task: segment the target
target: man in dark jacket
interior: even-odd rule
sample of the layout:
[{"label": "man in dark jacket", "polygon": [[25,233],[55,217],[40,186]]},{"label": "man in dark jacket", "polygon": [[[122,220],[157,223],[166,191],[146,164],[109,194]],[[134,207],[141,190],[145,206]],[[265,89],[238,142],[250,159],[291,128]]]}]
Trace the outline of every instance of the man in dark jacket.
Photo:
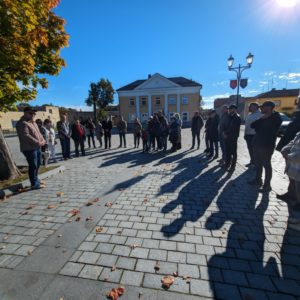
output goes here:
[{"label": "man in dark jacket", "polygon": [[191,132],[192,130],[192,145],[191,149],[194,149],[195,145],[195,140],[197,137],[197,145],[198,145],[197,149],[201,148],[200,147],[200,132],[202,128],[204,123],[203,120],[198,111],[196,111],[192,119]]},{"label": "man in dark jacket", "polygon": [[103,120],[102,125],[104,131],[104,135],[105,149],[110,148],[111,148],[111,132],[113,125],[112,127],[112,122],[110,118],[111,117],[107,117],[107,119]]},{"label": "man in dark jacket", "polygon": [[124,142],[124,148],[126,148],[126,139],[127,127],[127,123],[123,118],[121,115],[119,118],[119,121],[117,123],[117,128],[119,132],[120,143],[119,148],[123,147],[122,146],[122,142]]},{"label": "man in dark jacket", "polygon": [[211,112],[211,121],[208,128],[208,135],[210,144],[209,149],[210,151],[208,157],[213,157],[214,159],[218,158],[218,144],[219,136],[218,132],[219,122],[219,116],[217,115],[215,110],[214,110],[212,111]]},{"label": "man in dark jacket", "polygon": [[230,105],[229,108],[229,114],[228,121],[225,128],[224,129],[224,138],[226,150],[226,161],[224,166],[222,167],[228,168],[228,172],[233,172],[235,169],[236,164],[237,160],[237,143],[240,131],[241,119],[239,115],[237,113],[237,106],[235,105]]},{"label": "man in dark jacket", "polygon": [[85,156],[85,147],[84,145],[86,136],[85,135],[85,131],[83,125],[82,126],[79,120],[75,120],[77,121],[72,125],[71,130],[71,136],[74,142],[75,148],[75,153],[76,157],[79,157],[79,145],[80,147],[80,148],[82,156]]},{"label": "man in dark jacket", "polygon": [[161,139],[160,137],[161,142],[161,146],[165,152],[167,149],[167,143],[169,131],[169,127],[167,118],[165,117],[161,111],[159,111],[158,114],[158,118],[160,123],[161,133]]},{"label": "man in dark jacket", "polygon": [[[282,137],[276,147],[276,151],[281,151],[283,147],[285,147],[288,143],[294,139],[296,135],[300,130],[300,111],[296,111],[293,118],[291,122],[286,129],[284,136]],[[289,178],[289,184],[287,193],[281,195],[277,193],[277,198],[281,200],[287,201],[296,199],[296,192],[294,187],[295,185],[294,180],[293,180]]]},{"label": "man in dark jacket", "polygon": [[258,191],[263,192],[267,192],[271,191],[271,185],[272,171],[271,158],[274,152],[277,135],[282,121],[279,113],[273,111],[275,106],[273,102],[269,101],[265,101],[260,108],[262,113],[262,117],[251,124],[251,126],[255,131],[255,135],[252,142],[253,148],[254,161],[256,169],[256,178],[249,182],[250,185],[262,186],[262,175],[263,167],[265,170],[265,180],[263,186],[263,188]]}]

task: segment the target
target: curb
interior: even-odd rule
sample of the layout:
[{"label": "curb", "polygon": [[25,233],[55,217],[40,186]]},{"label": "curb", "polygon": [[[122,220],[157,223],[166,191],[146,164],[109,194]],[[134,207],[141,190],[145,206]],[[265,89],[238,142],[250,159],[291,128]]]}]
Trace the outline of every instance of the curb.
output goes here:
[{"label": "curb", "polygon": [[[12,195],[16,193],[19,189],[23,189],[29,186],[30,186],[30,182],[27,178],[27,180],[21,182],[13,185],[4,189],[1,189],[0,192],[0,199],[4,199],[4,198]],[[56,168],[52,170],[51,170],[39,175],[39,179],[44,179],[59,173],[65,171],[65,166],[60,166]]]}]

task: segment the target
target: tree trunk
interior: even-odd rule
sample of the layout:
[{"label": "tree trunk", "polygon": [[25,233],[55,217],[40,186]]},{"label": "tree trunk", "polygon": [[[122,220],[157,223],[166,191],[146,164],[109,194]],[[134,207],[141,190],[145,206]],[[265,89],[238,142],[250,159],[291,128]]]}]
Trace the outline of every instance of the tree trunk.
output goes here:
[{"label": "tree trunk", "polygon": [[0,180],[14,179],[15,178],[19,177],[21,174],[13,160],[10,150],[5,140],[2,130],[0,128]]}]

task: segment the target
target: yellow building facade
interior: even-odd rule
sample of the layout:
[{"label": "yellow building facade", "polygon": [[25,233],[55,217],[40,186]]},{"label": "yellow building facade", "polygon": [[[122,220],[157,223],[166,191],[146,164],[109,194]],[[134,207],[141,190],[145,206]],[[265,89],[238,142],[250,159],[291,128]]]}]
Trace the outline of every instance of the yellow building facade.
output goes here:
[{"label": "yellow building facade", "polygon": [[137,118],[141,120],[142,122],[147,121],[150,116],[159,111],[161,111],[169,120],[175,113],[179,113],[184,123],[185,122],[190,122],[193,116],[195,111],[199,111],[200,107],[200,92],[202,85],[194,81],[181,77],[167,78],[157,73],[149,77],[145,80],[137,80],[117,90],[119,100],[120,114],[127,122],[132,123]]},{"label": "yellow building facade", "polygon": [[[0,121],[1,129],[5,131],[14,131],[15,129],[16,124],[23,115],[23,111],[10,111],[5,113],[1,112],[0,113]],[[41,107],[36,107],[37,111],[35,119],[42,119],[43,121],[46,119],[50,119],[54,125],[55,127],[57,123],[60,119],[59,108],[54,106],[43,106]]]},{"label": "yellow building facade", "polygon": [[273,89],[269,91],[258,95],[251,99],[246,102],[245,108],[247,111],[250,104],[250,103],[255,102],[261,105],[263,102],[268,101],[272,101],[275,105],[275,109],[277,112],[284,113],[290,115],[292,115],[296,109],[298,101],[299,91],[299,89],[285,89],[279,90]]}]

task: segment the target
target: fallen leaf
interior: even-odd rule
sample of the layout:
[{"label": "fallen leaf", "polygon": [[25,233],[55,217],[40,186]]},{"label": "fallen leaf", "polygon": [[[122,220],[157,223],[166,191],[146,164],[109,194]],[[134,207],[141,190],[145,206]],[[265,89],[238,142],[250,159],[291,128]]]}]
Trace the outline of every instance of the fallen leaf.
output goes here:
[{"label": "fallen leaf", "polygon": [[154,267],[155,271],[159,271],[160,269],[160,265],[158,261],[157,261]]},{"label": "fallen leaf", "polygon": [[32,254],[33,250],[28,250],[27,254],[30,255]]},{"label": "fallen leaf", "polygon": [[112,207],[113,203],[112,205],[112,202],[108,202],[104,205],[107,207]]},{"label": "fallen leaf", "polygon": [[59,192],[55,195],[57,195],[57,197],[62,197],[64,194],[64,192]]},{"label": "fallen leaf", "polygon": [[3,239],[3,240],[7,240],[8,238],[8,236],[4,236]]},{"label": "fallen leaf", "polygon": [[59,234],[58,237],[62,237],[62,234]]},{"label": "fallen leaf", "polygon": [[77,209],[72,209],[69,213],[72,215],[70,216],[75,216],[81,212]]},{"label": "fallen leaf", "polygon": [[117,291],[119,295],[120,296],[124,294],[125,290],[126,289],[122,286],[119,286],[117,289]]},{"label": "fallen leaf", "polygon": [[35,206],[33,204],[29,204],[27,208],[25,209],[28,210],[33,209]]},{"label": "fallen leaf", "polygon": [[86,218],[86,221],[93,220],[93,218],[94,217],[90,216]]},{"label": "fallen leaf", "polygon": [[116,233],[120,235],[122,232],[122,230],[121,230]]},{"label": "fallen leaf", "polygon": [[26,215],[30,213],[28,211],[24,211],[19,214],[24,215]]},{"label": "fallen leaf", "polygon": [[88,202],[87,201],[86,206],[90,206],[94,204],[92,202]]},{"label": "fallen leaf", "polygon": [[68,202],[67,200],[60,200],[59,203],[62,204]]},{"label": "fallen leaf", "polygon": [[25,191],[27,189],[21,188],[20,188],[16,191],[19,193],[21,193]]},{"label": "fallen leaf", "polygon": [[111,270],[112,272],[116,270],[116,265],[113,265],[111,268]]},{"label": "fallen leaf", "polygon": [[79,215],[75,220],[77,222],[79,222],[81,218]]},{"label": "fallen leaf", "polygon": [[50,204],[46,207],[49,209],[52,209],[56,207],[54,204]]},{"label": "fallen leaf", "polygon": [[6,248],[5,244],[4,246],[3,244],[1,247],[0,245],[0,250],[2,250]]},{"label": "fallen leaf", "polygon": [[145,203],[148,202],[148,198],[144,198],[143,202]]},{"label": "fallen leaf", "polygon": [[96,198],[94,199],[90,202],[95,203],[101,200],[100,199],[100,198]]},{"label": "fallen leaf", "polygon": [[40,184],[45,185],[47,183],[45,181],[41,180],[40,179]]},{"label": "fallen leaf", "polygon": [[134,244],[130,246],[133,250],[134,249],[140,246],[136,244]]},{"label": "fallen leaf", "polygon": [[115,289],[113,289],[109,292],[108,292],[106,296],[107,296],[108,299],[117,300],[118,300],[119,296],[117,289],[113,288]]},{"label": "fallen leaf", "polygon": [[97,226],[95,230],[97,234],[98,233],[101,233],[103,231],[103,227]]},{"label": "fallen leaf", "polygon": [[183,276],[183,278],[182,276],[183,280],[189,280],[191,278],[188,276]]},{"label": "fallen leaf", "polygon": [[175,279],[174,278],[173,276],[164,276],[161,281],[162,283],[163,288],[168,289],[169,289],[172,284],[173,284]]},{"label": "fallen leaf", "polygon": [[176,277],[178,277],[178,272],[173,272],[173,276]]}]

